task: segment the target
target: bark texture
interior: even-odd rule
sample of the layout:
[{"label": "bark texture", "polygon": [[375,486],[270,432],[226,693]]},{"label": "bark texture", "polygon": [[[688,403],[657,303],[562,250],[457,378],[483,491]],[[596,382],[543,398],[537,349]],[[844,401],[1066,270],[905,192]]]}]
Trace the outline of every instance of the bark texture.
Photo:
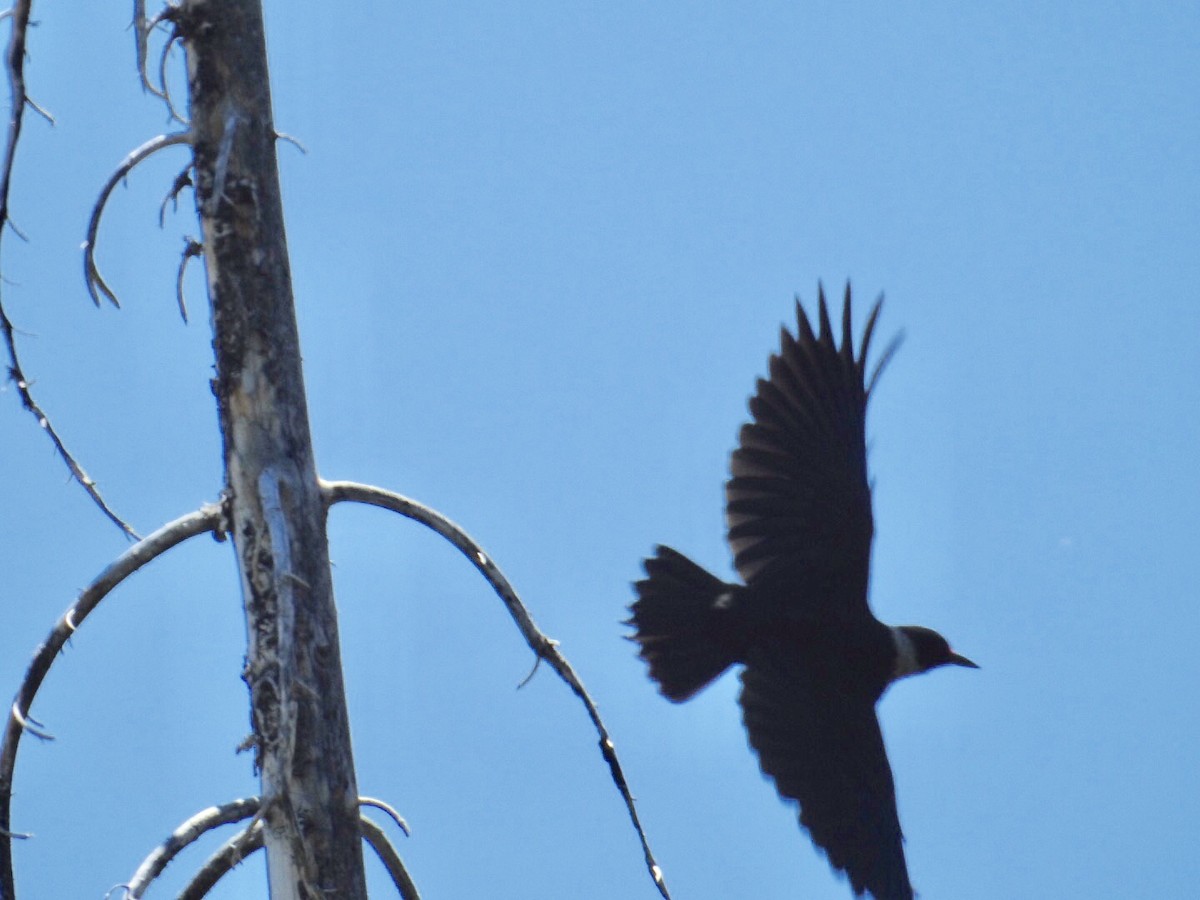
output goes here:
[{"label": "bark texture", "polygon": [[201,222],[213,327],[216,374],[213,384],[223,437],[230,528],[240,568],[248,630],[248,650],[244,678],[250,690],[257,765],[260,772],[271,899],[331,897],[348,900],[366,899],[354,774],[322,500],[313,459],[279,188],[262,16],[259,0],[186,0],[173,14],[187,53],[196,203]]}]

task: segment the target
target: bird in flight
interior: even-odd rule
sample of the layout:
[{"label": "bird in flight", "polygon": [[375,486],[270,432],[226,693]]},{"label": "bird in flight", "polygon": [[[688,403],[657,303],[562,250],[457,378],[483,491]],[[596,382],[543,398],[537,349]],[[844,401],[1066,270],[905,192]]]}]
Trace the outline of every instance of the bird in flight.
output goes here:
[{"label": "bird in flight", "polygon": [[953,650],[938,632],[919,626],[888,627],[873,616],[867,601],[873,518],[865,439],[866,406],[878,377],[899,343],[893,340],[867,377],[867,356],[883,298],[870,311],[856,355],[852,336],[850,288],[847,284],[838,346],[823,293],[819,287],[817,333],[797,300],[797,334],[781,329],[781,345],[749,403],[752,420],[742,427],[726,487],[727,537],[743,584],[725,583],[670,547],[660,546],[644,563],[646,577],[635,584],[638,599],[630,606],[632,637],[662,694],[675,703],[687,700],[735,664],[742,664],[740,703],[749,742],[782,798],[799,801],[799,822],[835,869],[846,873],[856,897],[868,893],[877,900],[912,900],[914,895],[905,860],[893,780],[875,710],[876,702],[893,681],[945,665],[979,668]]}]

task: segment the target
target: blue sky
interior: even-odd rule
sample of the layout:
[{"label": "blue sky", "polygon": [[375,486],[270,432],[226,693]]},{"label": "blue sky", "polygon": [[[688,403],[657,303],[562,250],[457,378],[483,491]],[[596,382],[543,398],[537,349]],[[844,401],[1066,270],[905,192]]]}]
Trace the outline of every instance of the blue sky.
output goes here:
[{"label": "blue sky", "polygon": [[[1200,876],[1197,682],[1200,398],[1200,184],[1199,5],[775,3],[354,4],[351,12],[266,5],[277,126],[309,149],[280,148],[286,214],[318,465],[324,477],[373,482],[433,505],[468,529],[499,562],[544,630],[559,641],[606,716],[668,883],[677,899],[850,897],[758,772],[741,727],[732,676],[680,708],[657,697],[619,627],[642,556],[663,541],[732,578],[721,515],[727,456],[793,299],[852,280],[862,308],[885,290],[884,332],[907,336],[875,395],[868,423],[878,525],[871,601],[881,620],[932,625],[984,668],[940,672],[896,686],[880,703],[914,883],[924,899],[1188,896]],[[331,535],[360,790],[396,804],[414,829],[399,847],[426,897],[656,897],[582,708],[547,669],[518,692],[533,659],[487,586],[452,549],[418,526],[370,509],[335,508]],[[28,117],[11,210],[28,243],[4,236],[4,298],[38,396],[114,506],[143,532],[215,498],[222,483],[201,268],[187,276],[192,324],[180,324],[172,291],[182,235],[198,233],[189,195],[160,232],[157,206],[186,157],[175,148],[135,172],[107,210],[97,258],[124,309],[93,310],[83,287],[78,249],[94,195],[126,152],[170,126],[135,81],[127,4],[39,4],[29,44],[29,92],[58,122]],[[59,739],[22,748],[13,825],[38,837],[17,847],[18,882],[26,897],[100,896],[179,822],[207,804],[257,792],[248,757],[233,753],[248,729],[240,597],[230,548],[202,538],[134,577],[87,622],[44,686],[34,712]],[[30,654],[71,599],[127,544],[91,507],[8,388],[0,397],[2,607],[0,681],[14,691]],[[261,897],[261,864],[248,863],[214,897]],[[175,865],[167,895],[209,848]]]}]

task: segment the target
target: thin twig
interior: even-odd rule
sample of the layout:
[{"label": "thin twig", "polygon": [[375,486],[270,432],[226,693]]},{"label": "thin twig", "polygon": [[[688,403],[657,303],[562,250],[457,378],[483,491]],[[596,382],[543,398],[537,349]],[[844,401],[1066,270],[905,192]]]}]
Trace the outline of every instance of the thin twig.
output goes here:
[{"label": "thin twig", "polygon": [[145,0],[134,0],[134,18],[132,25],[135,36],[135,45],[136,63],[143,90],[161,98],[161,94],[150,81],[147,73],[148,43],[148,37],[153,26],[147,24],[147,20],[145,12]]},{"label": "thin twig", "polygon": [[132,24],[135,34],[136,63],[142,88],[164,102],[167,107],[170,119],[186,126],[187,122],[178,112],[171,97],[166,74],[166,61],[171,47],[179,36],[177,30],[172,30],[165,43],[158,62],[159,85],[155,85],[150,79],[148,63],[149,49],[149,35],[161,24],[174,22],[176,11],[175,6],[168,6],[148,20],[145,14],[145,0],[135,0],[134,20]]},{"label": "thin twig", "polygon": [[99,306],[101,293],[116,307],[120,306],[118,299],[99,273],[95,262],[94,253],[100,219],[108,199],[116,184],[126,177],[140,163],[155,153],[167,147],[191,142],[191,131],[184,131],[155,137],[130,153],[110,176],[92,209],[87,230],[87,237],[83,245],[85,284],[94,303]]},{"label": "thin twig", "polygon": [[276,131],[275,134],[276,139],[289,143],[298,149],[302,154],[307,155],[308,151],[306,146],[294,136],[283,132]]},{"label": "thin twig", "polygon": [[161,97],[167,105],[170,118],[186,127],[190,123],[178,110],[171,94],[169,82],[167,75],[167,63],[171,49],[181,37],[176,29],[167,39],[160,54],[158,66],[158,73],[161,86]]},{"label": "thin twig", "polygon": [[177,211],[178,197],[182,190],[193,185],[191,174],[192,164],[188,163],[176,177],[169,192],[165,195],[159,209],[159,228],[163,228],[165,224],[165,208],[168,203],[172,204],[173,212]]},{"label": "thin twig", "polygon": [[360,817],[360,829],[365,840],[374,850],[391,877],[394,884],[403,900],[420,900],[420,895],[399,854],[383,830],[364,815]]},{"label": "thin twig", "polygon": [[3,336],[9,358],[7,372],[8,378],[15,386],[23,407],[33,415],[39,426],[47,435],[75,481],[79,483],[107,518],[119,528],[126,536],[136,540],[140,535],[111,508],[101,494],[96,483],[67,448],[63,439],[32,394],[29,380],[24,373],[16,347],[14,326],[0,303],[0,332]]},{"label": "thin twig", "polygon": [[30,97],[26,97],[26,103],[48,123],[52,126],[56,125],[56,121],[53,115]]},{"label": "thin twig", "polygon": [[9,900],[14,896],[11,843],[8,837],[11,827],[11,802],[14,770],[21,737],[28,729],[29,712],[38,691],[51,666],[71,636],[101,601],[130,575],[171,548],[197,535],[209,532],[221,535],[224,529],[222,508],[217,505],[207,505],[162,527],[129,548],[97,576],[59,620],[36,652],[28,667],[9,714],[0,746],[0,896]]},{"label": "thin twig", "polygon": [[[22,731],[44,741],[51,741],[56,738],[38,722],[30,716],[24,715],[15,700],[10,710],[10,717]],[[69,629],[70,623],[64,623]]]},{"label": "thin twig", "polygon": [[[172,834],[144,859],[126,886],[125,900],[139,900],[153,881],[179,853],[209,831],[224,825],[255,818],[254,824],[258,824],[257,815],[262,804],[258,796],[236,800],[202,810],[179,825]],[[230,862],[230,868],[237,862]]]},{"label": "thin twig", "polygon": [[192,258],[203,254],[203,245],[189,237],[185,237],[185,247],[182,253],[176,279],[176,295],[178,308],[184,323],[188,323],[188,317],[183,285],[188,262]]},{"label": "thin twig", "polygon": [[569,663],[559,651],[557,643],[539,630],[517,594],[501,571],[477,543],[458,526],[435,511],[409,498],[377,487],[342,481],[333,482],[321,481],[326,504],[349,501],[385,508],[421,523],[444,537],[463,553],[487,580],[504,604],[533,652],[551,666],[583,703],[600,739],[599,745],[612,777],[623,799],[642,846],[647,869],[663,898],[670,900],[662,871],[653,856],[610,736],[593,701]]},{"label": "thin twig", "polygon": [[385,813],[399,827],[406,837],[411,837],[411,831],[406,821],[393,806],[383,801],[376,798],[366,797],[360,797],[358,801],[360,806],[367,806],[379,809]]}]

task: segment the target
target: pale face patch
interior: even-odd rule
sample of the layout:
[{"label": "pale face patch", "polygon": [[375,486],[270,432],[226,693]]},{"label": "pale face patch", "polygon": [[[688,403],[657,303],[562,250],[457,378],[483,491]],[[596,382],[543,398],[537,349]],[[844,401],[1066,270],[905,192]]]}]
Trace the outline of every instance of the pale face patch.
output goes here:
[{"label": "pale face patch", "polygon": [[900,627],[891,627],[890,629],[897,654],[895,667],[892,676],[894,680],[922,671],[919,666],[916,647],[911,638]]}]

